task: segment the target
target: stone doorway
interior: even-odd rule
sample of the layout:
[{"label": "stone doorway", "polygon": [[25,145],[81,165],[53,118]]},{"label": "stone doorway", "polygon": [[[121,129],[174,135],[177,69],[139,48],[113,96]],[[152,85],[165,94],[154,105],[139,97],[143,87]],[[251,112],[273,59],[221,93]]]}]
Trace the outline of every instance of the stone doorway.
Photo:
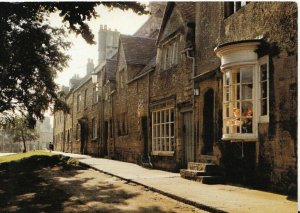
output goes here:
[{"label": "stone doorway", "polygon": [[103,157],[107,156],[108,154],[107,150],[109,149],[107,149],[108,145],[107,147],[108,142],[108,138],[109,132],[108,134],[109,129],[108,125],[108,121],[105,121],[104,124],[104,138],[103,145],[103,149],[102,154],[103,152]]},{"label": "stone doorway", "polygon": [[148,127],[147,129],[148,125],[147,124],[148,120],[146,116],[145,116],[141,118],[142,136],[143,143],[144,145],[144,149],[143,156],[146,160],[148,157]]},{"label": "stone doorway", "polygon": [[88,134],[87,119],[85,118],[83,118],[79,120],[80,128],[80,153],[83,154],[87,154],[87,140]]},{"label": "stone doorway", "polygon": [[210,89],[205,92],[204,97],[203,117],[203,134],[202,132],[203,140],[203,146],[201,150],[201,154],[204,155],[212,155],[213,153],[214,130],[214,90]]}]

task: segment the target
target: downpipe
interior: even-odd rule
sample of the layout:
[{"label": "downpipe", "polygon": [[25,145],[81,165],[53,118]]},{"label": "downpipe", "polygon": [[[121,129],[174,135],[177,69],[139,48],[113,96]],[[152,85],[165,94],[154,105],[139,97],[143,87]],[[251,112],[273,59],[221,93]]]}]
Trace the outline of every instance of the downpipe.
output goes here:
[{"label": "downpipe", "polygon": [[[181,53],[185,53],[187,58],[192,60],[192,74],[191,78],[192,82],[192,135],[192,142],[195,148],[195,126],[194,128],[195,124],[195,97],[194,90],[195,84],[194,80],[195,74],[195,57],[190,56],[190,51],[194,50],[194,48],[190,47],[191,48],[187,48],[181,51]],[[195,156],[195,153],[194,154]]]}]

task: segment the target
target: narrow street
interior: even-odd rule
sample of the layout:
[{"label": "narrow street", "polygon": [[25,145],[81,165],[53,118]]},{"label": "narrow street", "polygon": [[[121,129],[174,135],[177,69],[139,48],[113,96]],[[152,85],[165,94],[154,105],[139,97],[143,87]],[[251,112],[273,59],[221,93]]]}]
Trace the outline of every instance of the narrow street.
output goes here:
[{"label": "narrow street", "polygon": [[209,185],[181,178],[179,174],[170,172],[152,169],[147,169],[135,164],[131,163],[114,160],[99,158],[95,158],[86,155],[74,154],[59,152],[54,152],[54,153],[72,157],[77,159],[82,163],[97,170],[123,179],[133,183],[148,187],[153,190],[175,198],[181,201],[183,200],[188,203],[192,203],[202,209],[208,210],[211,212],[216,212],[220,211],[227,212],[234,212],[238,213],[243,212],[279,212],[277,213],[286,212],[295,212],[297,207],[296,201],[287,196],[269,192],[247,188],[242,186],[236,186],[228,184],[223,184]]},{"label": "narrow street", "polygon": [[95,212],[158,212],[206,212],[193,207],[179,202],[157,193],[150,191],[144,187],[129,183],[117,178],[94,170],[81,167],[66,167],[62,165],[55,165],[55,166],[29,171],[23,170],[17,174],[1,170],[0,189],[0,212]]}]

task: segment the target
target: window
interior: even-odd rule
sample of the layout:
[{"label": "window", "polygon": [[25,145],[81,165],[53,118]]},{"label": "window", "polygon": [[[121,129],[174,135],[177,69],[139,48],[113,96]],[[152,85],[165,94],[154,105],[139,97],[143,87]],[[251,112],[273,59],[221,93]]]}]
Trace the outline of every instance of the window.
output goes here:
[{"label": "window", "polygon": [[88,107],[87,106],[87,101],[88,89],[85,89],[84,96],[84,108]]},{"label": "window", "polygon": [[223,90],[224,94],[223,101],[223,134],[246,134],[253,133],[253,76],[253,66],[246,66],[244,67],[237,67],[225,70],[223,76],[224,88]]},{"label": "window", "polygon": [[92,139],[96,139],[97,137],[97,123],[95,118],[93,118],[92,121]]},{"label": "window", "polygon": [[174,66],[178,64],[178,49],[179,37],[176,37],[166,44],[162,46],[162,69],[165,70],[169,69]]},{"label": "window", "polygon": [[268,56],[265,56],[259,59],[258,58],[256,51],[260,42],[259,40],[244,40],[246,41],[235,42],[222,45],[215,50],[217,54],[221,59],[222,64],[221,69],[223,73],[223,140],[240,141],[256,141],[258,138],[258,122],[269,122],[269,73]]},{"label": "window", "polygon": [[259,61],[259,106],[260,118],[260,122],[269,122],[269,66],[268,62],[269,60],[268,56],[263,56]]},{"label": "window", "polygon": [[224,2],[224,17],[226,18],[228,17],[239,10],[242,7],[249,3],[250,2],[242,1],[236,1],[232,2]]},{"label": "window", "polygon": [[77,96],[77,111],[81,110],[80,109],[81,96],[79,93]]},{"label": "window", "polygon": [[[119,114],[118,118],[120,118],[117,120],[118,136],[120,136],[128,135],[127,117],[127,113],[121,113],[123,114]],[[111,134],[113,133],[112,130],[113,132],[112,126],[112,122],[111,124]],[[109,121],[111,122],[113,121]],[[112,138],[112,135],[111,136]]]},{"label": "window", "polygon": [[174,126],[174,108],[168,108],[170,109],[165,109],[152,112],[152,154],[161,154],[164,152],[173,152],[174,150],[175,141]]},{"label": "window", "polygon": [[94,105],[96,103],[98,103],[98,89],[99,91],[98,86],[99,86],[98,83],[93,87],[93,101]]}]

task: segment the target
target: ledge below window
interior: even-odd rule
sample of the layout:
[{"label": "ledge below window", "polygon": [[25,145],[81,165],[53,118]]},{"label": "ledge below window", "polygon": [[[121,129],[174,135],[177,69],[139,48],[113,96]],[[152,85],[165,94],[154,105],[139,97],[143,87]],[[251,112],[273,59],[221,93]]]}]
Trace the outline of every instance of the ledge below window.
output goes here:
[{"label": "ledge below window", "polygon": [[258,140],[257,137],[256,138],[254,134],[240,135],[242,134],[223,134],[222,136],[222,140],[226,141],[235,142],[256,142]]},{"label": "ledge below window", "polygon": [[174,156],[174,153],[176,152],[172,151],[152,151],[151,155],[152,153],[152,155],[165,156]]}]

